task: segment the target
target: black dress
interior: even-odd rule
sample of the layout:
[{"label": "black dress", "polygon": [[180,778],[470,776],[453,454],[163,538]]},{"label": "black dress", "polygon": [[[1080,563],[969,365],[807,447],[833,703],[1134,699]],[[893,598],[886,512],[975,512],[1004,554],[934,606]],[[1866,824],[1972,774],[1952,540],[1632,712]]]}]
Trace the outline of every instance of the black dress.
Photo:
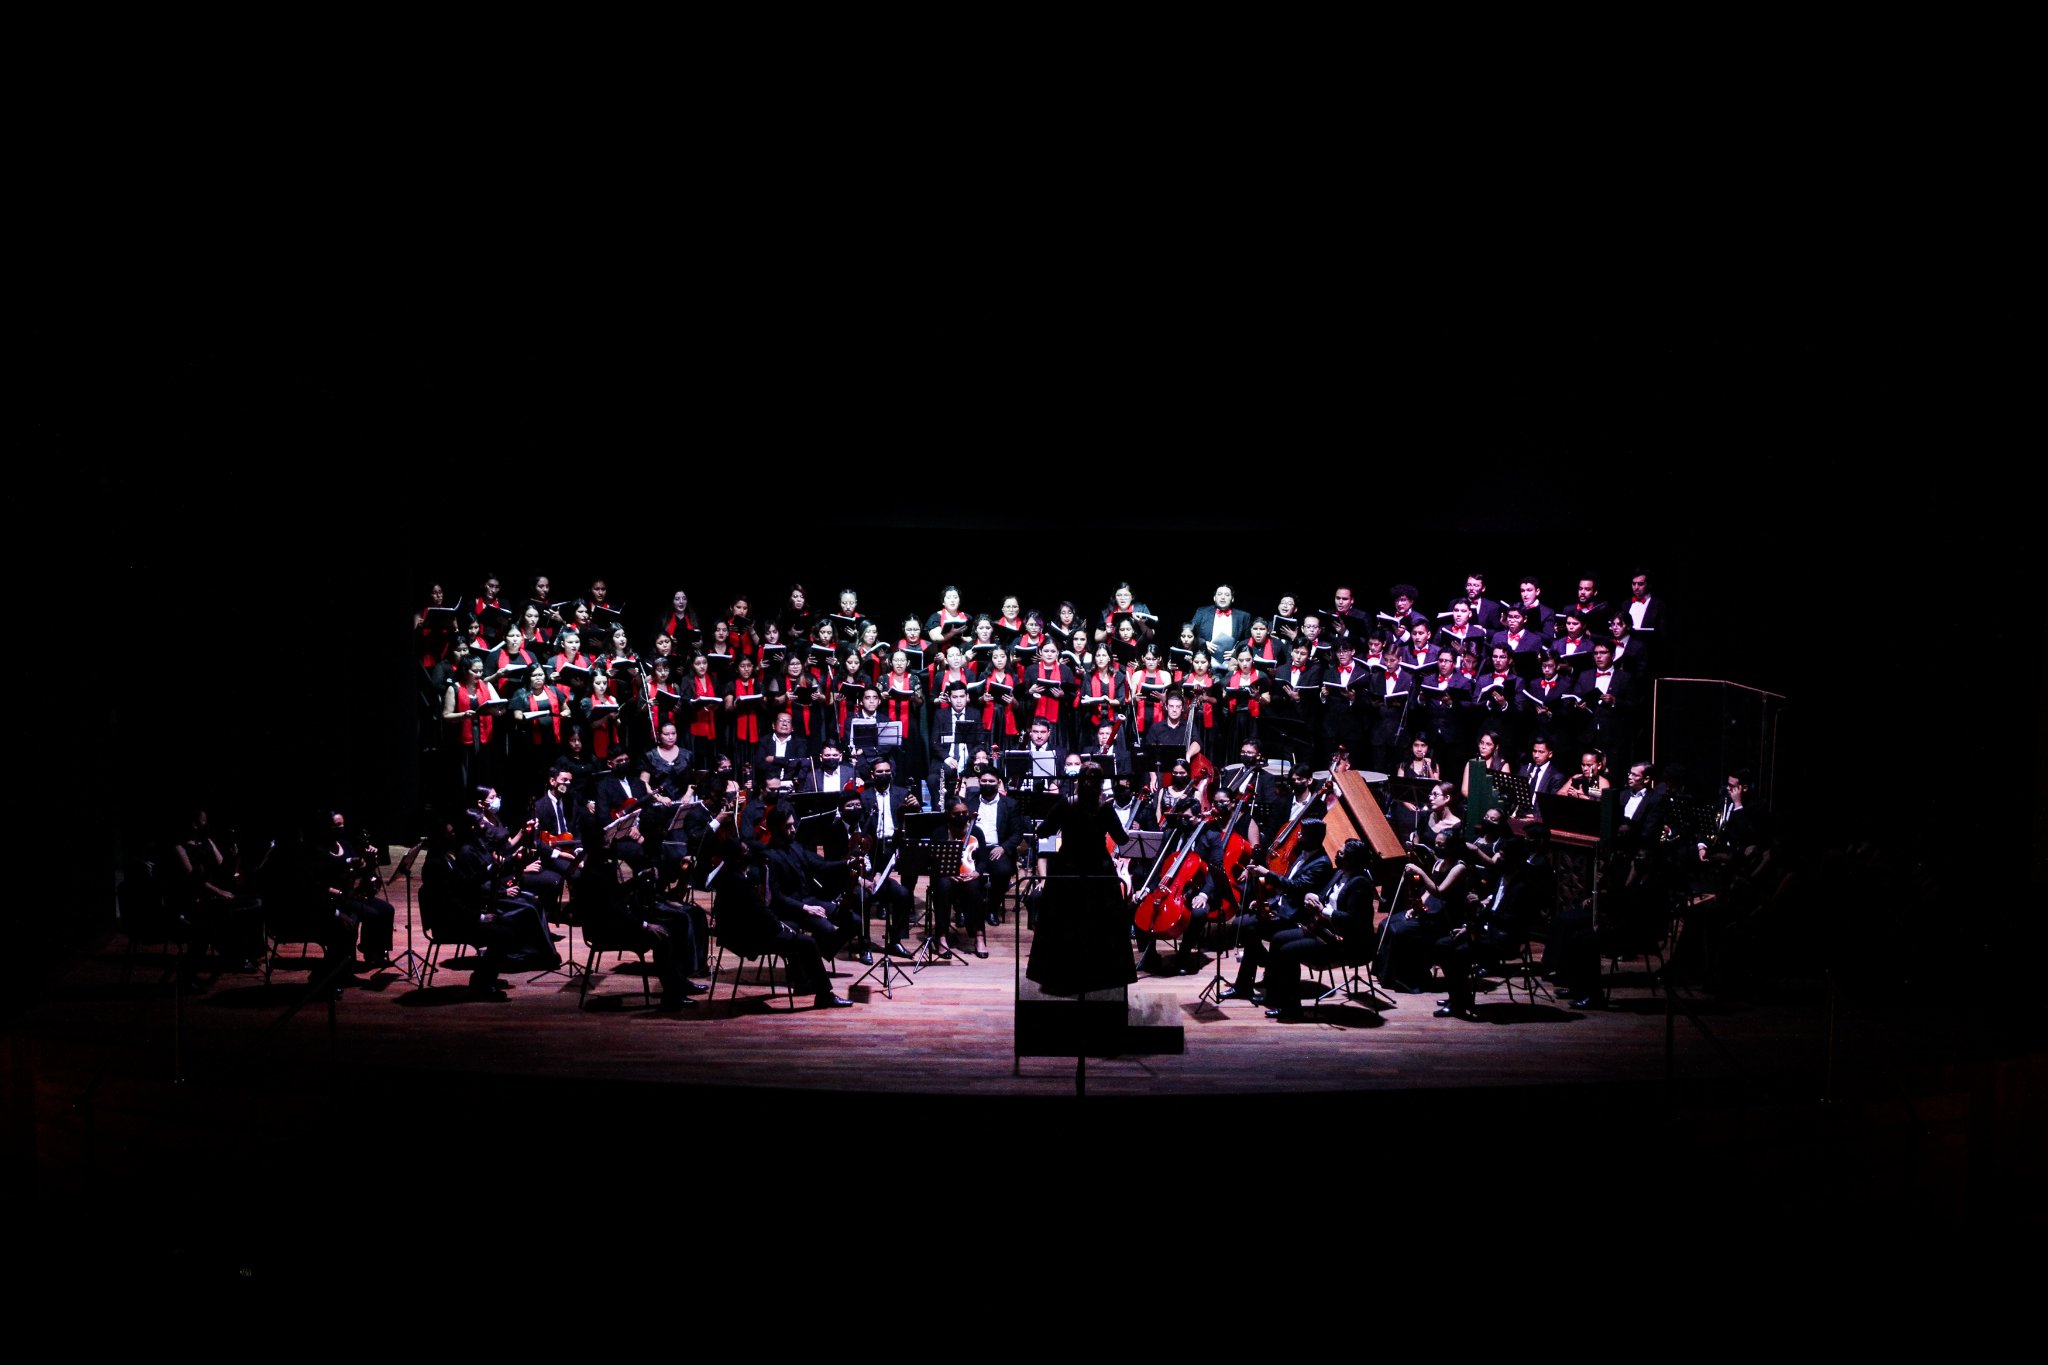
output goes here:
[{"label": "black dress", "polygon": [[1121,895],[1104,836],[1122,842],[1124,830],[1111,806],[1068,802],[1056,806],[1040,827],[1040,837],[1060,832],[1060,847],[1047,864],[1050,875],[1040,901],[1039,922],[1026,975],[1049,995],[1069,996],[1127,986],[1137,979],[1130,946],[1131,908]]}]

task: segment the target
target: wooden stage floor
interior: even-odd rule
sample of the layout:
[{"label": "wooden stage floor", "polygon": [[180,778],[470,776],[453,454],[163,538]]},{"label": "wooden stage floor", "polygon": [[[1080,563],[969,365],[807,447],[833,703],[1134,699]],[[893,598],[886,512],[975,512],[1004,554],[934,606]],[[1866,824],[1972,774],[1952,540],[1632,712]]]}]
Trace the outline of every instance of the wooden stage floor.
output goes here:
[{"label": "wooden stage floor", "polygon": [[[1442,1219],[1447,1189],[1467,1195],[1473,1216],[1495,1219],[1504,1153],[1538,1192],[1554,1181],[1591,1180],[1604,1200],[1648,1197],[1726,1227],[1734,1213],[1784,1227],[1850,1229],[1892,1220],[2038,1223],[2044,1185],[2037,1132],[2048,1101],[2048,1071],[2034,1055],[1967,1061],[1952,1037],[1915,1041],[1921,1025],[1963,1018],[1950,1000],[1850,1006],[1813,981],[1732,997],[1656,990],[1640,962],[1623,962],[1607,1011],[1580,1012],[1557,1000],[1512,1001],[1495,978],[1474,1020],[1432,1017],[1435,995],[1396,994],[1380,1016],[1354,1002],[1283,1024],[1249,1003],[1203,1004],[1207,974],[1142,979],[1130,992],[1139,1023],[1181,1025],[1184,1051],[1089,1059],[1082,1099],[1072,1059],[1013,1056],[1013,1007],[1029,938],[1011,921],[991,931],[989,958],[956,957],[841,1011],[771,1006],[751,964],[731,998],[730,958],[715,1000],[674,1015],[644,1006],[638,966],[608,956],[582,1010],[573,979],[512,977],[506,1002],[470,1001],[460,965],[424,988],[389,970],[332,1004],[304,1003],[309,971],[287,961],[273,977],[225,975],[201,994],[179,998],[161,959],[143,952],[129,981],[117,933],[75,956],[11,1022],[3,1064],[10,1190],[48,1233],[84,1240],[68,1209],[145,1188],[200,1206],[216,1191],[296,1186],[313,1170],[461,1170],[478,1187],[565,1192],[615,1166],[689,1172],[689,1207],[743,1224],[760,1213],[758,1170],[803,1171],[823,1190],[915,1190],[919,1208],[986,1216],[992,1189],[1016,1212],[1038,1204],[1082,1216],[1148,1199],[1171,1209],[1240,1161],[1313,1169],[1348,1149],[1372,1181],[1379,1214]],[[181,1264],[199,1280],[278,1254],[253,1231],[200,1216]],[[777,1188],[772,1207],[800,1220],[824,1207],[805,1180]],[[848,994],[864,968],[841,958],[835,988]]]}]

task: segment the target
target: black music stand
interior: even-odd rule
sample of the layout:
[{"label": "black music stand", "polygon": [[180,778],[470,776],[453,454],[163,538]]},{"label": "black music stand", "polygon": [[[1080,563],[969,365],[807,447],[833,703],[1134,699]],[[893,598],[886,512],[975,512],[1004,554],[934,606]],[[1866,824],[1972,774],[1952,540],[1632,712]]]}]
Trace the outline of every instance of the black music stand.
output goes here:
[{"label": "black music stand", "polygon": [[394,870],[404,879],[406,887],[406,948],[390,965],[401,967],[407,980],[419,984],[426,960],[413,949],[413,936],[414,896],[412,882],[412,866],[425,846],[426,840],[423,838],[402,855]]},{"label": "black music stand", "polygon": [[[943,934],[951,927],[939,925],[932,894],[928,886],[925,905],[923,941],[913,959],[912,972],[919,971],[943,961],[962,962],[961,955],[941,945]],[[928,876],[934,884],[942,877],[950,877],[960,869],[965,846],[964,841],[952,839],[931,839],[920,841],[920,846],[928,851]]]},{"label": "black music stand", "polygon": [[1488,778],[1498,794],[1507,798],[1507,812],[1510,817],[1536,809],[1536,797],[1527,778],[1513,772],[1493,772]]}]

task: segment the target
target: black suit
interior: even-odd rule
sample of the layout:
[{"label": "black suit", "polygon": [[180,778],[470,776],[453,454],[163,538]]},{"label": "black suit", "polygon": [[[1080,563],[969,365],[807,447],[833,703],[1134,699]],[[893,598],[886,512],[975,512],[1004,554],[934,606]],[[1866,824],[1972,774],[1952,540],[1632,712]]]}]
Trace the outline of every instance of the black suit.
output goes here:
[{"label": "black suit", "polygon": [[[1250,996],[1259,967],[1271,957],[1267,945],[1283,932],[1301,927],[1305,910],[1304,897],[1311,892],[1320,893],[1331,878],[1332,864],[1318,846],[1297,856],[1286,877],[1274,887],[1276,915],[1265,920],[1250,912],[1240,916],[1231,923],[1242,935],[1243,954],[1234,983],[1238,995]],[[1292,1001],[1274,1000],[1276,1006],[1292,1005]]]},{"label": "black suit", "polygon": [[1539,769],[1533,764],[1524,764],[1518,771],[1519,775],[1530,783],[1533,791],[1538,795],[1558,792],[1569,774],[1554,756],[1549,763],[1543,765],[1540,781],[1537,775]]},{"label": "black suit", "polygon": [[800,735],[792,735],[787,739],[784,757],[778,761],[776,757],[776,741],[773,735],[765,737],[754,747],[749,756],[757,774],[771,772],[771,765],[780,765],[792,771],[809,757],[809,747],[807,741]]},{"label": "black suit", "polygon": [[1249,638],[1252,617],[1249,612],[1234,607],[1224,614],[1229,637],[1222,646],[1212,645],[1212,634],[1219,611],[1212,603],[1196,610],[1192,619],[1198,645],[1209,649],[1213,662],[1225,661],[1238,644]]},{"label": "black suit", "polygon": [[[650,801],[650,790],[629,769],[610,773],[598,781],[596,796],[597,814],[600,827],[609,824],[628,800],[639,801],[644,808]],[[611,845],[620,857],[637,870],[650,865],[654,859],[645,837],[633,839],[622,829]]]},{"label": "black suit", "polygon": [[1320,893],[1328,923],[1314,929],[1295,924],[1272,935],[1266,990],[1269,1004],[1283,1009],[1299,1003],[1301,973],[1304,965],[1359,964],[1371,959],[1377,942],[1373,929],[1374,885],[1369,873],[1344,876],[1341,888],[1336,877],[1331,878],[1331,892]]}]

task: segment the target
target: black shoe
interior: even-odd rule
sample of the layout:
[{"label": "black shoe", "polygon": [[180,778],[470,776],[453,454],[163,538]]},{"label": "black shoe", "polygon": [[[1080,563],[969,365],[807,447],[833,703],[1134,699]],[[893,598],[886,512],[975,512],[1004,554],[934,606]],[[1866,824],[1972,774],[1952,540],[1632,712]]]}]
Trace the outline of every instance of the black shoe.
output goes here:
[{"label": "black shoe", "polygon": [[1224,1000],[1237,999],[1257,999],[1258,993],[1254,990],[1240,990],[1235,984],[1224,987],[1219,998]]},{"label": "black shoe", "polygon": [[560,942],[564,940],[565,935],[550,931],[549,936],[552,942]]},{"label": "black shoe", "polygon": [[856,953],[856,960],[864,966],[871,966],[874,962],[874,955],[872,951],[866,950],[861,950]]},{"label": "black shoe", "polygon": [[899,940],[890,943],[886,950],[888,955],[895,958],[906,959],[912,958],[916,955]]},{"label": "black shoe", "polygon": [[1163,960],[1156,952],[1147,950],[1140,958],[1137,964],[1137,971],[1142,974],[1151,975],[1167,975],[1168,971]]},{"label": "black shoe", "polygon": [[501,986],[495,984],[481,987],[471,985],[467,991],[468,998],[481,1001],[505,1001],[509,999],[507,992]]},{"label": "black shoe", "polygon": [[1294,1021],[1303,1018],[1303,1009],[1299,1006],[1288,1007],[1284,1006],[1266,1009],[1266,1017],[1281,1021]]},{"label": "black shoe", "polygon": [[362,963],[361,970],[373,972],[391,967],[393,962],[387,954],[378,954],[364,959]]},{"label": "black shoe", "polygon": [[982,946],[977,946],[973,951],[973,955],[979,959],[986,959],[989,955],[988,950]]},{"label": "black shoe", "polygon": [[816,1008],[852,1008],[853,1002],[838,996],[828,990],[817,995],[814,1004]]},{"label": "black shoe", "polygon": [[691,981],[685,980],[679,985],[677,993],[683,995],[691,995],[708,993],[709,987],[699,985]]},{"label": "black shoe", "polygon": [[1569,1002],[1572,1009],[1579,1010],[1606,1010],[1607,1004],[1603,997],[1585,996]]}]

